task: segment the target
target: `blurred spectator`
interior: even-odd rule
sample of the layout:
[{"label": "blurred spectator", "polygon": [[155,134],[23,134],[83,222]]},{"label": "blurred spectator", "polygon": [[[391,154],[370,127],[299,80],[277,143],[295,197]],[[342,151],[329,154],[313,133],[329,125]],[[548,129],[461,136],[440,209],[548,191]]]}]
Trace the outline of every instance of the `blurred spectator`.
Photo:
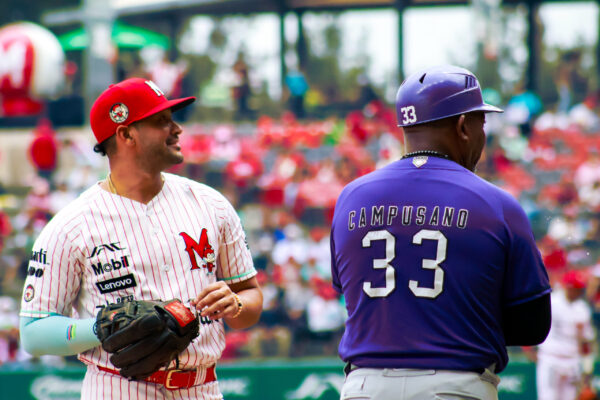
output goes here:
[{"label": "blurred spectator", "polygon": [[252,146],[242,146],[238,157],[227,164],[224,171],[227,181],[233,184],[238,192],[241,199],[244,203],[256,202],[258,196],[258,188],[256,184],[260,176],[263,172],[263,164],[258,155],[253,151]]},{"label": "blurred spectator", "polygon": [[25,212],[30,222],[36,227],[44,226],[49,221],[53,214],[51,213],[50,192],[50,185],[44,178],[37,178],[32,183],[31,189],[25,199]]},{"label": "blurred spectator", "polygon": [[316,226],[310,229],[307,245],[306,247],[308,256],[306,261],[308,272],[302,275],[306,281],[315,275],[323,279],[331,280],[331,269],[330,265],[331,261],[329,238],[329,229],[324,226],[329,227],[329,222],[323,226]]},{"label": "blurred spectator", "polygon": [[147,68],[147,73],[149,78],[156,83],[156,85],[162,89],[167,98],[174,98],[182,96],[182,82],[188,70],[188,65],[186,61],[181,60],[176,63],[171,62],[168,57],[168,53],[165,51],[161,58],[151,64]]},{"label": "blurred spectator", "polygon": [[557,71],[556,78],[556,84],[559,97],[558,108],[558,113],[567,113],[572,105],[578,103],[584,99],[582,98],[587,92],[587,80],[581,70],[581,52],[577,50],[568,51],[562,55]]},{"label": "blurred spectator", "polygon": [[505,110],[505,117],[508,122],[518,127],[520,134],[526,137],[530,136],[535,117],[541,113],[543,109],[542,103],[538,95],[528,90],[521,89],[514,92],[516,93],[509,101]]},{"label": "blurred spectator", "polygon": [[582,297],[585,292],[586,278],[582,271],[571,270],[563,275],[561,287],[555,288],[552,294],[552,326],[547,338],[538,348],[536,372],[538,399],[547,399],[575,400],[579,389],[583,383],[589,384],[594,367],[593,352],[593,342],[595,338],[595,333],[591,323],[591,311],[589,306]]},{"label": "blurred spectator", "polygon": [[337,346],[341,335],[345,320],[345,311],[338,299],[338,295],[328,281],[324,280],[317,276],[313,276],[309,281],[312,294],[307,304],[307,325],[312,343],[316,345],[316,349],[313,350],[312,354],[317,355],[335,355]]},{"label": "blurred spectator", "polygon": [[0,365],[10,362],[18,361],[17,360],[19,345],[19,332],[18,328],[19,324],[18,309],[16,301],[10,297],[2,296],[0,299]]},{"label": "blurred spectator", "polygon": [[234,100],[236,106],[235,113],[235,118],[241,120],[251,118],[255,115],[249,107],[249,99],[251,94],[250,85],[248,66],[245,61],[245,56],[243,52],[240,52],[232,68],[235,80],[232,89],[232,97]]},{"label": "blurred spectator", "polygon": [[[272,252],[272,259],[274,263],[281,266],[283,274],[283,282],[299,281],[299,268],[297,272],[295,266],[303,263],[306,259],[306,242],[302,228],[296,223],[290,223],[283,229],[284,237],[277,241]],[[289,267],[289,265],[294,265]]]},{"label": "blurred spectator", "polygon": [[309,86],[302,71],[298,69],[290,69],[285,78],[285,83],[289,93],[288,105],[289,109],[294,115],[297,118],[302,119],[306,116],[304,103],[306,94],[309,90]]},{"label": "blurred spectator", "polygon": [[589,224],[578,218],[578,210],[577,206],[569,206],[564,209],[564,213],[562,215],[558,215],[551,219],[548,228],[548,236],[563,246],[572,246],[582,244],[589,229]]},{"label": "blurred spectator", "polygon": [[49,212],[53,215],[57,213],[66,206],[70,203],[77,198],[77,194],[73,191],[69,190],[66,182],[62,181],[57,183],[55,190],[50,193],[49,198]]},{"label": "blurred spectator", "polygon": [[226,125],[220,125],[215,127],[214,131],[212,133],[213,140],[210,144],[210,153],[211,161],[231,161],[235,159],[240,155],[241,149],[239,138],[237,138],[233,127]]},{"label": "blurred spectator", "polygon": [[597,209],[600,204],[600,156],[596,148],[593,148],[588,154],[588,159],[575,170],[574,178],[574,182],[577,189],[579,198],[581,201],[592,209]]},{"label": "blurred spectator", "polygon": [[311,292],[306,282],[303,281],[297,284],[287,286],[284,290],[284,301],[285,309],[287,313],[286,324],[290,329],[293,345],[290,351],[290,357],[301,357],[306,355],[306,350],[310,343],[309,331],[307,325],[306,308],[311,296]]},{"label": "blurred spectator", "polygon": [[274,356],[286,357],[289,355],[291,342],[291,334],[284,322],[286,319],[286,313],[282,303],[282,290],[267,275],[264,271],[260,271],[256,274],[263,293],[263,310],[257,327],[251,335],[249,347],[251,355],[256,357],[261,356]]},{"label": "blurred spectator", "polygon": [[6,212],[0,209],[0,253],[2,253],[6,239],[12,232],[12,225],[9,217]]},{"label": "blurred spectator", "polygon": [[38,175],[46,180],[50,183],[52,183],[52,176],[57,166],[58,148],[58,141],[52,128],[50,121],[47,119],[40,119],[39,123],[34,132],[34,137],[29,146],[29,157]]},{"label": "blurred spectator", "polygon": [[358,97],[356,103],[356,109],[363,109],[371,103],[380,100],[379,96],[376,92],[368,76],[364,73],[358,76],[357,81],[359,89]]},{"label": "blurred spectator", "polygon": [[598,115],[600,111],[600,91],[595,91],[595,92],[587,96],[584,101],[573,106],[569,112],[569,119],[579,126],[584,132],[596,133],[600,128],[600,118]]},{"label": "blurred spectator", "polygon": [[117,81],[121,81],[126,79],[135,77],[150,78],[139,54],[137,51],[127,51],[119,50],[119,54],[117,58],[116,75]]}]

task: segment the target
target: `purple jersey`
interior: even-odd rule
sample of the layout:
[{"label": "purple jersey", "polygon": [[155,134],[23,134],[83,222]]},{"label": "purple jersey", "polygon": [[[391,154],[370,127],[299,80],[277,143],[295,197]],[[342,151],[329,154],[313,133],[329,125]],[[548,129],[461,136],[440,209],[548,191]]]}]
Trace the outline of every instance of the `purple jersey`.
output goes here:
[{"label": "purple jersey", "polygon": [[497,372],[504,369],[508,360],[501,324],[502,309],[538,298],[550,292],[549,280],[525,213],[513,197],[454,162],[436,157],[416,157],[398,161],[354,181],[345,187],[337,202],[331,232],[332,273],[334,287],[345,296],[348,313],[345,332],[339,347],[340,358],[361,367],[434,369],[479,371],[495,362]]}]

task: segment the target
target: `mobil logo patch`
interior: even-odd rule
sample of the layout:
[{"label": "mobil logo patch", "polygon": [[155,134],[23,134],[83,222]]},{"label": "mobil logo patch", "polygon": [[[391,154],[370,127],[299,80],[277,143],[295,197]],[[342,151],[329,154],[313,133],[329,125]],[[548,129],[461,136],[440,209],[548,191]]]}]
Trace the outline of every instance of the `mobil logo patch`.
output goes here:
[{"label": "mobil logo patch", "polygon": [[116,259],[112,259],[106,263],[101,261],[95,264],[91,265],[95,275],[99,275],[103,274],[107,272],[116,271],[120,270],[120,269],[129,267],[129,263],[128,256],[124,256],[119,259],[115,260]]},{"label": "mobil logo patch", "polygon": [[96,282],[96,285],[100,292],[100,293],[105,294],[134,287],[137,286],[134,275],[133,274],[129,274],[123,276],[103,281]]}]

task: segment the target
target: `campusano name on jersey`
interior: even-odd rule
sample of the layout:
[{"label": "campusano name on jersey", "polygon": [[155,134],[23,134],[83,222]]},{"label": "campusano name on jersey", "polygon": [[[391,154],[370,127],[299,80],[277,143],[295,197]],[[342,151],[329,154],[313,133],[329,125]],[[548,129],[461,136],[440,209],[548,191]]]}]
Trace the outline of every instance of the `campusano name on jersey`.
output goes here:
[{"label": "campusano name on jersey", "polygon": [[[412,225],[416,225],[420,226],[424,225],[449,227],[454,226],[461,229],[466,229],[468,222],[469,212],[466,208],[457,210],[453,207],[441,206],[437,205],[433,207],[408,205],[401,208],[395,205],[377,205],[370,208],[362,207],[357,210],[352,210],[348,212],[348,230],[351,231],[357,228],[390,226],[394,224],[400,223],[405,226]],[[400,217],[400,221],[396,220]]]}]

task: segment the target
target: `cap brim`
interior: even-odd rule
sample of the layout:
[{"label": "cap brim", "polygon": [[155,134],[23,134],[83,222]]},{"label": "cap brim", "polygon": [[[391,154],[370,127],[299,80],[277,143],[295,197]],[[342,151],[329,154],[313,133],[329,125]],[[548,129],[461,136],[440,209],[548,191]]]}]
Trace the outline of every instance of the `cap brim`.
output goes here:
[{"label": "cap brim", "polygon": [[484,104],[482,107],[478,108],[478,111],[489,112],[503,113],[505,111],[495,106],[485,103]]},{"label": "cap brim", "polygon": [[129,122],[129,124],[135,122],[139,121],[162,111],[167,109],[171,109],[174,112],[183,108],[189,105],[195,101],[197,97],[190,96],[192,97],[188,97],[170,100],[155,107],[143,115],[136,119]]}]

